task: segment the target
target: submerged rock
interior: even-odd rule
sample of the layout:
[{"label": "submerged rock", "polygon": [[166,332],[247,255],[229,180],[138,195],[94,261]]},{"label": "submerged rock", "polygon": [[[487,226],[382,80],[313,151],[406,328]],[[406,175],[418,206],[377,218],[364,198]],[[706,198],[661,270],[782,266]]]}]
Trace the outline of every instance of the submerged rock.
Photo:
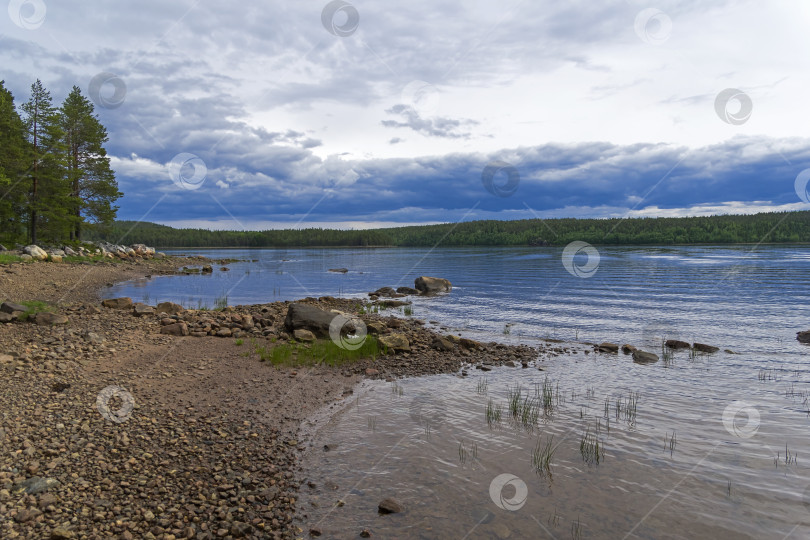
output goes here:
[{"label": "submerged rock", "polygon": [[614,353],[618,353],[619,347],[617,344],[609,342],[603,342],[598,346],[598,350],[601,352]]},{"label": "submerged rock", "polygon": [[669,348],[678,350],[679,349],[686,349],[690,348],[690,344],[686,342],[680,340],[670,339],[671,340],[666,340],[665,345]]},{"label": "submerged rock", "polygon": [[649,364],[658,362],[659,358],[656,354],[644,351],[639,350],[635,350],[632,354],[633,362],[641,364]]},{"label": "submerged rock", "polygon": [[403,507],[399,502],[392,498],[386,498],[380,502],[378,506],[378,511],[382,514],[399,513],[403,511]]},{"label": "submerged rock", "polygon": [[697,351],[710,354],[718,352],[720,349],[717,347],[705,344],[699,343],[693,343],[693,349]]}]

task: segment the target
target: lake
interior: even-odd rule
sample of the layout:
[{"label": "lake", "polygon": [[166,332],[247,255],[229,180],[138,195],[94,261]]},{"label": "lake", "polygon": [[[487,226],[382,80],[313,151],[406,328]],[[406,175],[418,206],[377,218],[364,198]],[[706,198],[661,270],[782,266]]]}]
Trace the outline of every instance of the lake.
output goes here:
[{"label": "lake", "polygon": [[[319,523],[326,537],[355,537],[364,527],[384,538],[696,538],[810,538],[810,477],[806,452],[810,441],[810,349],[795,340],[796,331],[810,329],[810,250],[803,246],[679,246],[671,247],[598,247],[598,265],[581,253],[566,260],[562,248],[185,250],[181,253],[257,260],[227,264],[231,271],[207,275],[165,276],[113,286],[104,294],[154,302],[172,300],[190,307],[211,306],[226,295],[231,306],[322,295],[357,297],[383,286],[411,286],[418,275],[445,277],[454,283],[448,296],[414,299],[413,316],[445,325],[455,333],[481,340],[532,344],[548,338],[570,341],[629,343],[659,354],[663,337],[720,346],[717,354],[695,356],[684,350],[653,365],[636,365],[625,354],[574,354],[537,359],[543,370],[500,368],[486,374],[472,369],[469,376],[445,375],[388,382],[368,381],[319,433],[305,463],[305,474],[317,487],[303,487],[299,507],[306,515],[301,526]],[[510,418],[510,397],[542,400],[544,387],[552,387],[553,403],[530,425]],[[375,506],[385,496],[395,496],[406,508],[402,514],[378,517]],[[537,471],[532,455],[553,447],[549,469]],[[488,421],[487,408],[502,410],[500,422]],[[593,455],[593,442],[600,443],[598,464]],[[325,443],[337,446],[330,453],[320,450]],[[327,272],[331,268],[348,268],[345,274]]]}]

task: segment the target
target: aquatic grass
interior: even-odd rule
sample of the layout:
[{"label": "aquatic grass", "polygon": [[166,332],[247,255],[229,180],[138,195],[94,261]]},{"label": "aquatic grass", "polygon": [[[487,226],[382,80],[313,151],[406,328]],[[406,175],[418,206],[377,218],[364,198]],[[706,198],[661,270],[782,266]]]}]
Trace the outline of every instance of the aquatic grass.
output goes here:
[{"label": "aquatic grass", "polygon": [[393,381],[392,384],[392,394],[399,396],[403,396],[404,394],[404,388],[395,381]]},{"label": "aquatic grass", "polygon": [[615,420],[625,420],[630,426],[634,426],[636,423],[638,402],[640,396],[640,392],[630,392],[627,397],[619,396],[616,398],[615,405]]},{"label": "aquatic grass", "polygon": [[579,515],[576,520],[572,521],[571,534],[573,540],[578,540],[582,538],[582,526]]},{"label": "aquatic grass", "polygon": [[222,295],[215,298],[214,303],[214,310],[222,310],[228,307],[228,295]]},{"label": "aquatic grass", "polygon": [[797,458],[797,454],[790,451],[786,442],[784,458],[781,458],[781,452],[776,454],[778,455],[774,459],[775,466],[778,468],[779,464],[783,462],[785,466],[796,465],[798,464]]},{"label": "aquatic grass", "polygon": [[413,314],[413,310],[412,306],[408,305],[407,305],[403,307],[403,314],[406,316],[412,316]]},{"label": "aquatic grass", "polygon": [[477,392],[479,395],[483,395],[487,394],[488,386],[488,379],[485,377],[480,377],[478,381],[477,388]]},{"label": "aquatic grass", "polygon": [[495,424],[500,424],[502,417],[502,409],[501,404],[495,405],[492,399],[490,398],[487,405],[486,412],[486,417],[487,423],[490,428]]},{"label": "aquatic grass", "polygon": [[590,427],[588,427],[582,437],[580,444],[580,452],[584,462],[590,466],[594,464],[598,465],[602,461],[604,461],[604,444],[599,439],[597,435],[591,431]]},{"label": "aquatic grass", "polygon": [[536,473],[545,477],[552,478],[551,468],[550,465],[557,447],[553,446],[553,434],[545,442],[541,439],[538,440],[532,452],[532,465]]},{"label": "aquatic grass", "polygon": [[518,385],[514,388],[508,388],[507,393],[509,408],[509,412],[512,419],[526,428],[532,428],[536,425],[540,415],[540,401],[535,397],[531,397],[528,392],[524,393],[521,387]]},{"label": "aquatic grass", "polygon": [[372,431],[376,431],[376,416],[368,416],[367,419],[368,430]]},{"label": "aquatic grass", "polygon": [[672,458],[676,444],[676,433],[674,429],[671,437],[670,437],[667,430],[665,436],[664,446],[665,452],[668,448]]},{"label": "aquatic grass", "polygon": [[380,352],[376,339],[366,339],[358,349],[351,350],[340,347],[331,340],[321,340],[308,344],[294,342],[286,343],[280,343],[267,347],[255,344],[254,351],[262,361],[268,362],[274,366],[287,366],[292,367],[322,364],[333,366],[340,366],[364,358],[370,358],[374,361]]}]

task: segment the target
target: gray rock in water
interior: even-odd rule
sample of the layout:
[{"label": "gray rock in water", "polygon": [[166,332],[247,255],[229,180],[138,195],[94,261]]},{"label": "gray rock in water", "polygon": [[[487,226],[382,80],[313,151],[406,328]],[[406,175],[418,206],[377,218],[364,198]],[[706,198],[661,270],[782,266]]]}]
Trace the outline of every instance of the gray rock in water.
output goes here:
[{"label": "gray rock in water", "polygon": [[452,289],[452,285],[450,281],[446,279],[425,276],[421,276],[415,279],[415,288],[423,295],[430,295],[445,292],[450,292]]},{"label": "gray rock in water", "polygon": [[27,494],[38,494],[59,485],[60,483],[56,478],[43,478],[36,476],[21,482],[14,487],[14,491],[18,493],[23,491]]},{"label": "gray rock in water", "polygon": [[690,344],[686,342],[680,340],[670,339],[671,340],[666,340],[665,344],[668,348],[677,349],[675,350],[682,349],[686,349],[690,348]]},{"label": "gray rock in water", "polygon": [[399,502],[392,498],[386,498],[379,503],[378,508],[379,513],[384,514],[399,513],[403,511],[403,508]]},{"label": "gray rock in water", "polygon": [[808,331],[801,331],[797,333],[797,340],[802,343],[810,343],[810,330],[806,330]]},{"label": "gray rock in water", "polygon": [[344,273],[344,274],[348,272],[348,269],[346,268],[333,268],[335,269],[331,269],[327,270],[330,272],[337,273]]},{"label": "gray rock in water", "polygon": [[402,286],[403,287],[398,287],[396,290],[397,293],[408,295],[417,295],[421,292],[420,291],[414,288]]},{"label": "gray rock in water", "polygon": [[635,350],[632,354],[633,362],[641,364],[649,364],[658,362],[659,358],[656,354],[644,351],[639,350]]}]

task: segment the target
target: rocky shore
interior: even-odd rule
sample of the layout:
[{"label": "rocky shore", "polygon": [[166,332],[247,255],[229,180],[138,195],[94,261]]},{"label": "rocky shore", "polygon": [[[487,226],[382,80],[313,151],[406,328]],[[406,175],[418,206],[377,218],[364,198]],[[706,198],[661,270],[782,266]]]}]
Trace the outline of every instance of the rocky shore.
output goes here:
[{"label": "rocky shore", "polygon": [[[171,304],[144,305],[125,300],[102,303],[98,293],[107,283],[176,271],[184,265],[206,263],[199,260],[124,256],[114,260],[82,263],[32,262],[0,265],[0,313],[6,313],[0,333],[0,538],[290,538],[304,535],[292,525],[298,487],[295,472],[304,445],[300,424],[320,408],[345,399],[362,377],[386,378],[490,368],[495,365],[532,367],[540,351],[532,347],[484,343],[439,333],[429,322],[389,316],[379,303],[370,314],[368,302],[325,297],[212,310],[186,310]],[[329,339],[329,328],[306,314],[333,321],[337,316],[353,322],[337,334],[363,329],[379,345],[379,355],[329,367],[317,362],[298,366],[263,361],[258,351],[294,346],[303,351]],[[564,348],[550,343],[545,352],[553,355]],[[43,302],[31,312],[31,301]]]}]

